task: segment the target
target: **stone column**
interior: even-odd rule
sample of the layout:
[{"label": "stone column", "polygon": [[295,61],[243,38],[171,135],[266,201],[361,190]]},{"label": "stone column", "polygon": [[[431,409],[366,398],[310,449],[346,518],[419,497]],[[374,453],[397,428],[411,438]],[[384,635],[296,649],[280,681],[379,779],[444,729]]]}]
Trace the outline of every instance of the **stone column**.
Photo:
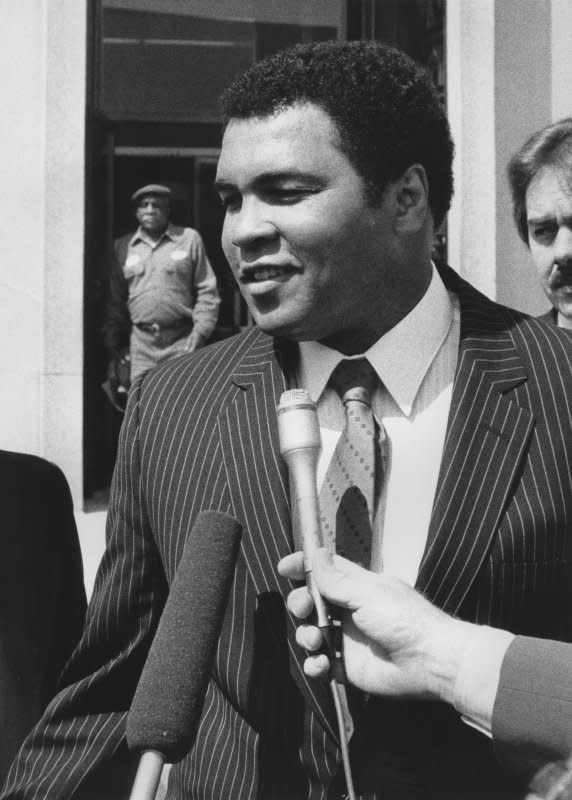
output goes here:
[{"label": "stone column", "polygon": [[0,129],[2,191],[0,195],[1,236],[0,241],[0,316],[4,333],[0,356],[0,378],[2,385],[0,424],[0,447],[39,454],[60,465],[70,482],[76,504],[82,501],[83,244],[86,17],[86,0],[0,0],[0,67],[3,77],[3,123]]},{"label": "stone column", "polygon": [[570,95],[569,66],[571,56],[567,50],[565,34],[554,30],[552,16],[558,12],[570,27],[571,3],[564,0],[447,0],[447,102],[457,153],[455,165],[456,194],[449,218],[449,259],[452,266],[491,298],[536,315],[547,309],[548,305],[540,289],[526,248],[519,239],[513,224],[510,197],[506,176],[506,164],[510,156],[534,130],[549,122],[557,105],[562,106],[564,94]]}]

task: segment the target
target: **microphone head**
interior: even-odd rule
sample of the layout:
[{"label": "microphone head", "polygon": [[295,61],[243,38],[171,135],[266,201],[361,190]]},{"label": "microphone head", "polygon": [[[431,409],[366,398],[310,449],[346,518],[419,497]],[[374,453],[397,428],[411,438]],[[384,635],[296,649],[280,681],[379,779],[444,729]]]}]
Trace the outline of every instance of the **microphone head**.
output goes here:
[{"label": "microphone head", "polygon": [[280,449],[281,454],[286,457],[292,452],[300,450],[314,450],[317,456],[321,447],[321,439],[318,418],[315,404],[306,390],[302,389],[292,389],[282,393],[277,410],[277,415]]},{"label": "microphone head", "polygon": [[175,763],[183,758],[192,747],[197,731],[236,562],[242,529],[239,523],[227,514],[207,510],[199,515],[186,541],[181,559],[127,717],[127,742],[130,750],[155,750],[164,755],[167,762]]}]

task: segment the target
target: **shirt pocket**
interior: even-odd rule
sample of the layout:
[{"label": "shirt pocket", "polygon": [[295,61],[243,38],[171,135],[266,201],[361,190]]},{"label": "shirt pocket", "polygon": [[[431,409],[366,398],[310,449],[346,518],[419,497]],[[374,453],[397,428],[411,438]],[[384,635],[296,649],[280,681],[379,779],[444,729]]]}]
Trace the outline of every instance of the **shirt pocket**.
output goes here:
[{"label": "shirt pocket", "polygon": [[124,265],[123,266],[123,273],[126,279],[137,277],[142,275],[144,271],[144,260],[140,255],[133,253],[128,255]]},{"label": "shirt pocket", "polygon": [[169,258],[165,266],[165,271],[170,275],[188,276],[191,269],[191,259],[190,254],[188,251],[180,249],[174,249],[171,253]]}]

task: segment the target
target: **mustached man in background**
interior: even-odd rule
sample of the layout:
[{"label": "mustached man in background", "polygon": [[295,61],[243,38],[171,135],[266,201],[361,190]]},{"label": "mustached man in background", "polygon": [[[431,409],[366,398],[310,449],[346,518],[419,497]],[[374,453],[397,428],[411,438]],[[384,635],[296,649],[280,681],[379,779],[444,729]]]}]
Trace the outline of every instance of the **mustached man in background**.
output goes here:
[{"label": "mustached man in background", "polygon": [[520,236],[528,247],[543,290],[552,307],[546,316],[546,320],[565,328],[572,328],[572,118],[566,118],[550,124],[533,134],[512,157],[508,166],[508,176],[512,194],[514,218]]}]

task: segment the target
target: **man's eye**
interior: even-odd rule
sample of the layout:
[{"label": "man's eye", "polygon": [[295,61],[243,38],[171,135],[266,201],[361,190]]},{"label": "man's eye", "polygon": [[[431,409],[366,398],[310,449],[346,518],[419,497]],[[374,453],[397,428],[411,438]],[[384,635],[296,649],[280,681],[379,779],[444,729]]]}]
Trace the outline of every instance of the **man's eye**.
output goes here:
[{"label": "man's eye", "polygon": [[233,211],[240,207],[241,198],[239,194],[226,194],[224,195],[220,195],[220,199],[222,207],[226,210]]},{"label": "man's eye", "polygon": [[298,187],[276,187],[268,189],[267,193],[267,197],[270,202],[285,204],[292,204],[298,202],[303,199],[311,193],[309,189]]},{"label": "man's eye", "polygon": [[551,242],[554,238],[556,234],[556,230],[554,226],[545,225],[532,228],[532,236],[535,241],[542,243],[547,243]]}]

